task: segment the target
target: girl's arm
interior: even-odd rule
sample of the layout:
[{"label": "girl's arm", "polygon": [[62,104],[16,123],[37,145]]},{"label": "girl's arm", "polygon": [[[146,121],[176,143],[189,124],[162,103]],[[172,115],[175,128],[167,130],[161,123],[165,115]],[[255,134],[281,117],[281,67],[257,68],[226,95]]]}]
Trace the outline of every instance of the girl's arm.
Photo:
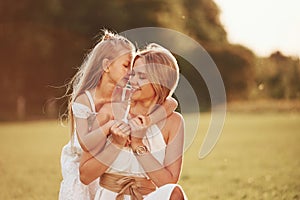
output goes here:
[{"label": "girl's arm", "polygon": [[[157,107],[153,112],[146,116],[142,115],[138,115],[129,121],[129,124],[131,124],[131,121],[137,119],[142,122],[142,124],[139,129],[143,129],[164,120],[174,112],[178,105],[178,102],[172,97],[168,97],[163,104]],[[162,124],[164,124],[163,122]]]},{"label": "girl's arm", "polygon": [[149,119],[149,125],[151,125],[155,124],[171,115],[174,112],[178,105],[178,102],[172,97],[170,97],[166,99],[163,104],[156,109],[156,110],[147,116]]},{"label": "girl's arm", "polygon": [[[92,129],[91,131],[89,125],[90,127],[89,120],[91,119],[78,117],[77,118],[75,114],[74,117],[76,128],[76,132],[80,145],[84,151],[98,151],[103,148],[106,142],[108,134],[109,134],[109,128],[113,125],[114,121],[110,119],[109,115],[102,113],[98,113],[98,114],[94,120]],[[89,102],[87,97],[84,93],[77,98],[75,102],[86,106],[90,108]]]}]

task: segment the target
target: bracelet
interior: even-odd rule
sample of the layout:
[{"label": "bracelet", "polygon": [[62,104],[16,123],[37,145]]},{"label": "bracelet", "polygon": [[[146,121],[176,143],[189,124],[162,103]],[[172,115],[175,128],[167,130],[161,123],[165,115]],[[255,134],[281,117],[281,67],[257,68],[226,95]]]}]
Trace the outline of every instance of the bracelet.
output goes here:
[{"label": "bracelet", "polygon": [[142,146],[137,146],[133,151],[133,153],[137,156],[141,156],[147,153],[148,151],[147,147],[145,146],[140,145]]}]

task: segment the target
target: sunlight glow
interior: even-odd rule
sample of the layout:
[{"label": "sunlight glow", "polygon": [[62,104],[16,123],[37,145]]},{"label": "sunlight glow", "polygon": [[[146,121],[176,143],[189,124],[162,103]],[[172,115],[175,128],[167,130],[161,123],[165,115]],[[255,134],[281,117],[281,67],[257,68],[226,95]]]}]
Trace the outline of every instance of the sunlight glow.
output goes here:
[{"label": "sunlight glow", "polygon": [[300,57],[300,15],[299,11],[300,7],[300,0],[214,0],[221,10],[221,21],[227,31],[228,39],[231,43],[236,43],[244,45],[251,49],[260,56],[267,56],[274,51],[279,50],[285,54]]}]

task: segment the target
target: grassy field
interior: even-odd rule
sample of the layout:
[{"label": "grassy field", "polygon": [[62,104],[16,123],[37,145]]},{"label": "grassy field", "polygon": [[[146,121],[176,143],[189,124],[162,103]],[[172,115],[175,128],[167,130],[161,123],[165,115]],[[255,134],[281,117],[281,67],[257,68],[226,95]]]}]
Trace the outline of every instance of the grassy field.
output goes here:
[{"label": "grassy field", "polygon": [[[223,132],[214,150],[203,160],[198,160],[198,152],[209,123],[210,116],[202,113],[199,132],[193,143],[185,153],[183,170],[180,182],[191,200],[222,199],[290,199],[295,200],[300,198],[300,114],[280,113],[238,114],[228,113]],[[0,123],[0,199],[6,200],[15,199],[21,200],[42,199],[57,199],[61,179],[60,168],[60,152],[63,145],[67,142],[69,137],[68,128],[63,127],[56,121],[40,121],[36,122],[14,123]],[[189,115],[184,120],[194,120],[194,115]],[[186,131],[192,131],[187,127]]]}]

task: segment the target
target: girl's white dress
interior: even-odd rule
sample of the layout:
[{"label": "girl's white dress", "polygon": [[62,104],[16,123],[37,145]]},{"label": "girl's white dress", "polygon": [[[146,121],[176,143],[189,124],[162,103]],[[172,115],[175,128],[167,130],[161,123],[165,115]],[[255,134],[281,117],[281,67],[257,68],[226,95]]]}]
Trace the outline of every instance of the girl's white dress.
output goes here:
[{"label": "girl's white dress", "polygon": [[[78,141],[77,135],[75,131],[72,139],[63,147],[61,155],[61,165],[62,175],[63,179],[61,183],[59,195],[59,200],[90,200],[94,199],[95,194],[99,186],[99,178],[88,185],[84,185],[80,180],[79,168],[80,158],[83,151]],[[74,103],[72,106],[74,117],[78,118],[87,119],[91,116],[95,115],[95,106],[90,93],[86,91],[88,97],[92,108],[92,110],[88,107],[82,104]]]},{"label": "girl's white dress", "polygon": [[[73,148],[75,151],[71,149],[72,140],[66,145],[63,148],[61,156],[61,163],[63,180],[61,184],[59,195],[59,200],[112,200],[116,200],[117,193],[106,189],[99,185],[99,178],[94,181],[89,185],[85,185],[80,182],[79,165],[81,155],[83,151],[79,144],[76,133],[73,136]],[[124,148],[106,172],[107,173],[111,173],[129,176],[148,177],[146,173],[141,166],[130,148]],[[148,128],[145,139],[143,137],[143,142],[155,158],[162,164],[164,160],[166,147],[167,146],[160,130],[156,125],[153,125]],[[169,200],[172,192],[175,187],[180,188],[186,200],[187,198],[180,185],[176,184],[168,184],[158,188],[153,192],[144,196],[144,200]],[[82,104],[75,103],[72,106],[74,117],[86,119],[96,114],[95,109],[95,105],[90,93],[87,90],[86,93],[89,99],[92,109]],[[131,199],[129,195],[124,195],[124,200],[129,200]]]}]

